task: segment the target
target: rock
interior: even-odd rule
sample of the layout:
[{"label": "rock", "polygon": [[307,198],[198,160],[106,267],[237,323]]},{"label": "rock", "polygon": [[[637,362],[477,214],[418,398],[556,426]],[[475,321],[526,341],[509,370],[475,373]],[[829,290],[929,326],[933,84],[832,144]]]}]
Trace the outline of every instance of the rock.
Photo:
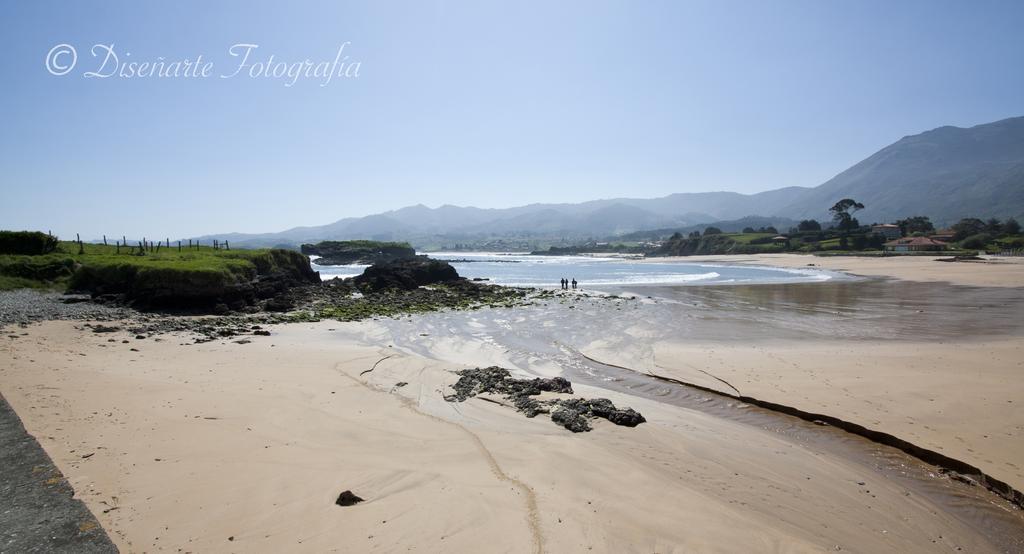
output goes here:
[{"label": "rock", "polygon": [[272,332],[265,330],[255,330],[254,332],[253,330],[253,335],[262,336],[270,336]]},{"label": "rock", "polygon": [[117,326],[109,326],[102,324],[97,324],[92,327],[92,331],[95,333],[110,333],[120,331],[121,328]]},{"label": "rock", "polygon": [[373,264],[381,262],[415,257],[415,250],[408,243],[386,242],[363,240],[355,240],[351,241],[323,241],[316,244],[304,244],[299,248],[303,254],[321,256],[312,263],[321,265]]},{"label": "rock", "polygon": [[513,401],[518,411],[522,412],[527,418],[532,418],[541,413],[547,413],[548,409],[538,401],[528,396],[517,396]]},{"label": "rock", "polygon": [[552,421],[575,433],[590,431],[591,427],[588,422],[584,413],[580,410],[578,405],[572,404],[561,404],[555,410],[551,412],[551,417]]},{"label": "rock", "polygon": [[88,295],[82,295],[68,294],[62,297],[60,301],[65,304],[71,304],[87,302],[91,302],[91,297]]},{"label": "rock", "polygon": [[290,299],[278,296],[267,301],[264,306],[267,311],[274,312],[287,312],[292,310],[296,307]]},{"label": "rock", "polygon": [[641,414],[630,408],[619,409],[610,400],[602,398],[590,399],[571,398],[542,401],[534,398],[544,392],[552,392],[564,394],[573,394],[570,381],[560,377],[551,378],[519,379],[512,378],[508,369],[493,366],[458,371],[459,379],[452,387],[455,393],[444,397],[448,402],[460,402],[477,395],[487,393],[504,395],[526,417],[531,418],[541,413],[550,413],[553,422],[573,432],[583,432],[591,430],[589,419],[604,418],[617,425],[634,427],[646,421]]},{"label": "rock", "polygon": [[345,506],[343,507],[351,506],[364,501],[364,499],[356,495],[350,490],[341,492],[336,501],[335,504],[339,506]]},{"label": "rock", "polygon": [[556,377],[548,379],[534,379],[534,382],[541,391],[561,393],[573,394],[570,382],[562,377]]},{"label": "rock", "polygon": [[412,290],[425,285],[455,282],[461,279],[455,269],[446,261],[434,260],[424,256],[417,256],[412,258],[377,263],[369,267],[360,275],[353,279],[356,286],[363,291],[379,291],[391,289]]},{"label": "rock", "polygon": [[[572,394],[571,383],[566,379],[559,377],[547,379],[542,378],[528,379],[513,379],[508,370],[500,367],[493,367],[463,370],[458,372],[460,379],[453,387],[456,392],[453,398],[458,401],[483,393],[494,393],[512,396],[537,396],[543,391]],[[446,397],[449,401],[453,399]]]},{"label": "rock", "polygon": [[606,418],[611,422],[617,425],[631,427],[635,427],[641,423],[647,422],[646,420],[641,414],[630,408],[623,410],[615,410]]}]

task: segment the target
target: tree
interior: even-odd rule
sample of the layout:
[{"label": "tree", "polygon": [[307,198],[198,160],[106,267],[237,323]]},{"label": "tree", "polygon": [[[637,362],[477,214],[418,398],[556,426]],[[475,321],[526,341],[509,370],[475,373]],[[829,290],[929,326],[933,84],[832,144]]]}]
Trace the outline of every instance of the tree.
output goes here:
[{"label": "tree", "polygon": [[763,232],[774,234],[778,235],[778,230],[773,226],[767,226],[769,227],[764,227],[760,230]]},{"label": "tree", "polygon": [[669,240],[673,241],[677,241],[682,239],[683,237],[681,233],[679,232],[675,232],[670,238]]},{"label": "tree", "polygon": [[711,226],[713,227],[707,227],[704,232],[705,236],[709,235],[718,234],[722,234],[722,230],[716,227]]},{"label": "tree", "polygon": [[828,210],[833,214],[833,219],[841,231],[848,231],[860,226],[858,221],[851,216],[858,210],[864,209],[864,205],[850,198],[846,198],[839,201],[832,207]]},{"label": "tree", "polygon": [[742,233],[755,233],[756,231],[751,227],[745,227],[742,231]]},{"label": "tree", "polygon": [[1021,230],[1021,225],[1013,218],[1009,218],[1004,222],[1003,227],[1004,232],[1009,235],[1015,235],[1020,234]]},{"label": "tree", "polygon": [[965,249],[978,250],[984,249],[990,243],[992,239],[991,235],[984,233],[978,233],[965,238],[961,243],[961,247]]},{"label": "tree", "polygon": [[808,220],[802,220],[798,225],[797,229],[802,232],[807,231],[821,231],[821,227],[820,223],[815,220],[812,219]]},{"label": "tree", "polygon": [[900,227],[901,233],[905,236],[909,236],[915,233],[928,233],[934,231],[934,226],[928,216],[915,216],[896,221],[896,225]]},{"label": "tree", "polygon": [[961,241],[970,236],[982,233],[986,230],[986,223],[976,218],[964,218],[950,228],[954,231],[953,241]]},{"label": "tree", "polygon": [[986,221],[985,226],[985,232],[986,232],[992,235],[999,235],[1002,230],[1002,225],[999,219],[995,218],[991,218]]}]

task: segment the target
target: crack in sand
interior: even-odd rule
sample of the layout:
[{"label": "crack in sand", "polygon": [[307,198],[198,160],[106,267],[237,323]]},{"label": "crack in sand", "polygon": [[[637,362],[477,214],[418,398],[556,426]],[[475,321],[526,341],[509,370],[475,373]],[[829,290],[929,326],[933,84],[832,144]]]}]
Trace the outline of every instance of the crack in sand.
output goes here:
[{"label": "crack in sand", "polygon": [[[530,530],[535,554],[543,554],[543,537],[540,529],[539,512],[535,493],[532,488],[518,479],[504,472],[493,455],[478,436],[467,428],[457,423],[419,410],[414,400],[403,396],[389,393],[351,375],[342,370],[339,364],[334,367],[341,374],[371,391],[399,399],[402,406],[417,414],[456,428],[460,430],[470,437],[476,447],[488,465],[491,472],[497,479],[508,483],[517,489],[525,498],[527,512],[526,520]],[[373,370],[382,362],[394,356],[394,353],[377,361],[370,370],[363,371],[359,375],[361,376]]]},{"label": "crack in sand", "polygon": [[730,383],[727,381],[714,375],[707,371],[700,369],[697,370],[717,380],[731,388],[737,395],[743,395],[740,391]]},{"label": "crack in sand", "polygon": [[393,355],[389,355],[380,359],[374,363],[372,367],[359,373],[359,376],[369,373],[375,370],[380,363],[394,356]]}]

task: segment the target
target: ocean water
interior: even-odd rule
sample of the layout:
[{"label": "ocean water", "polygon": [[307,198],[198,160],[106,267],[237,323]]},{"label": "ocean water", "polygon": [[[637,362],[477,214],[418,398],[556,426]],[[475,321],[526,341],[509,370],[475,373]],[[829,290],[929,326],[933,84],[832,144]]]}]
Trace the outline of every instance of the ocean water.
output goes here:
[{"label": "ocean water", "polygon": [[[640,285],[698,285],[820,282],[845,278],[842,274],[815,269],[789,269],[769,267],[680,262],[654,262],[618,257],[560,256],[537,256],[518,254],[479,252],[429,252],[428,256],[449,261],[462,277],[487,279],[492,283],[510,286],[558,288],[560,278],[576,279],[581,287],[598,289]],[[360,275],[367,265],[315,266],[323,279]]]}]

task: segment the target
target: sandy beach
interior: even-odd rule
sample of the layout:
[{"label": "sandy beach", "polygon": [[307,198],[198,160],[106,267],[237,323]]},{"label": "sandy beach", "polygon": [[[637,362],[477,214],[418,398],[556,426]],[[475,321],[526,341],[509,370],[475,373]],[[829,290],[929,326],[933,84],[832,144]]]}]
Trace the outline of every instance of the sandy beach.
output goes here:
[{"label": "sandy beach", "polygon": [[[970,462],[1022,489],[1022,341],[1016,328],[992,338],[886,341],[808,337],[804,340],[748,340],[666,339],[638,323],[666,303],[596,301],[569,296],[548,306],[439,314],[378,321],[281,325],[243,345],[229,339],[193,345],[187,336],[169,334],[137,339],[129,332],[95,333],[81,323],[55,322],[7,328],[0,358],[0,390],[123,552],[163,551],[226,552],[437,552],[799,552],[844,551],[863,552],[1006,551],[1022,539],[992,530],[1024,529],[1021,514],[982,490],[934,474],[919,486],[819,442],[599,385],[601,380],[573,379],[573,361],[558,352],[578,352],[602,361],[724,389],[723,381],[747,394],[860,422]],[[543,415],[528,420],[495,396],[451,403],[442,398],[457,377],[451,370],[497,364],[527,375],[568,375],[578,397],[604,397],[642,412],[648,422],[629,429],[599,419],[590,433],[572,434]],[[601,340],[584,331],[544,345],[545,332],[561,324],[558,317],[587,319],[610,332],[622,321],[621,340]],[[946,280],[978,283],[978,266],[945,263]],[[973,516],[935,499],[950,496],[982,499]],[[687,325],[721,325],[746,338],[758,326],[703,319]],[[335,506],[334,500],[347,489],[366,500],[354,507]],[[1015,272],[998,267],[1004,287],[1023,274],[1024,265],[1014,264]],[[908,270],[901,265],[888,273],[896,278]]]},{"label": "sandy beach", "polygon": [[660,258],[650,258],[649,261],[680,261],[698,263],[721,263],[769,266],[791,268],[806,268],[810,266],[823,269],[870,277],[885,277],[918,282],[949,282],[954,284],[989,287],[1024,287],[1024,258],[1015,257],[985,257],[985,262],[967,262],[947,263],[934,261],[947,256],[935,255],[895,256],[883,257],[853,256],[818,256],[799,254],[721,255]]}]

